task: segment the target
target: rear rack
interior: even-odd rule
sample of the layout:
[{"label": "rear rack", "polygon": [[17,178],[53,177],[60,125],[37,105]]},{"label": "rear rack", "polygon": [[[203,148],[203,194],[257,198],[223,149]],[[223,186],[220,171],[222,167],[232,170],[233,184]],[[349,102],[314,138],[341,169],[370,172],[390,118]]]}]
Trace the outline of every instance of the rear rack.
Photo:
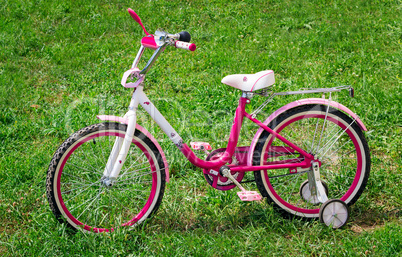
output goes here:
[{"label": "rear rack", "polygon": [[321,93],[324,95],[326,93],[330,93],[330,99],[331,97],[331,93],[334,92],[338,92],[344,90],[348,90],[349,92],[350,97],[354,97],[354,89],[352,86],[348,85],[345,85],[336,87],[328,88],[315,88],[311,89],[305,88],[302,89],[297,91],[293,91],[279,92],[275,93],[271,91],[270,92],[263,90],[257,93],[252,92],[255,94],[261,95],[269,98],[259,107],[254,111],[250,114],[254,119],[258,113],[270,102],[272,101],[275,96],[296,95],[300,94]]},{"label": "rear rack", "polygon": [[273,95],[295,95],[300,94],[319,93],[325,93],[338,92],[342,90],[349,90],[349,93],[351,97],[354,97],[354,90],[352,86],[348,85],[345,85],[336,87],[328,88],[316,88],[310,89],[304,88],[298,91],[291,91],[285,92],[273,93]]}]

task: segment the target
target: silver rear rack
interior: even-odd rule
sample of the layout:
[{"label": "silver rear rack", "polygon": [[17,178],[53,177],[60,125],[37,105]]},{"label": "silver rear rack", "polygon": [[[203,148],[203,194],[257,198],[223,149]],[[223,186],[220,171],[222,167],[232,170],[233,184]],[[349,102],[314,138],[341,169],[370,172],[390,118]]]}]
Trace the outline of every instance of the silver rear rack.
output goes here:
[{"label": "silver rear rack", "polygon": [[254,111],[250,114],[254,119],[258,113],[276,96],[295,95],[301,94],[320,93],[324,94],[327,93],[338,92],[342,90],[348,90],[351,97],[354,97],[354,90],[352,86],[348,85],[345,85],[336,87],[328,88],[320,88],[308,89],[308,88],[299,90],[297,91],[277,92],[278,93],[264,91],[255,94],[263,95],[269,98],[259,107]]},{"label": "silver rear rack", "polygon": [[282,95],[280,96],[287,95],[308,94],[311,93],[323,93],[338,92],[342,90],[349,90],[350,96],[353,97],[354,97],[354,90],[352,86],[347,85],[343,85],[343,86],[334,87],[330,88],[324,88],[306,89],[302,89],[298,91],[291,91],[285,92],[273,93],[273,95]]}]

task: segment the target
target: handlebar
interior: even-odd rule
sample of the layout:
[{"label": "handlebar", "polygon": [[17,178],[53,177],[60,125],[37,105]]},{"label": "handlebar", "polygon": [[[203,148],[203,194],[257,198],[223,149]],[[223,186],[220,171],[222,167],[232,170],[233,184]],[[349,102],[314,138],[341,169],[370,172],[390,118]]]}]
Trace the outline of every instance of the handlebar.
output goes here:
[{"label": "handlebar", "polygon": [[142,46],[155,50],[159,48],[160,46],[165,45],[172,45],[178,48],[192,51],[196,51],[196,45],[192,43],[188,43],[191,41],[191,35],[187,31],[183,31],[176,34],[169,34],[165,32],[155,32],[158,36],[158,42],[155,41],[156,36],[149,34],[146,30],[139,16],[131,8],[127,8],[130,15],[142,28],[144,32],[147,36],[142,39],[141,42]]},{"label": "handlebar", "polygon": [[[168,45],[172,45],[178,48],[186,50],[194,51],[196,50],[196,46],[194,43],[190,43],[178,40],[174,40],[173,38],[168,38],[168,39],[163,45],[167,44]],[[151,35],[149,36],[143,37],[141,41],[142,46],[146,47],[147,48],[155,50],[159,48],[160,47],[155,40],[155,38]]]},{"label": "handlebar", "polygon": [[141,43],[141,47],[132,65],[132,68],[137,68],[138,63],[141,58],[145,48],[149,48],[155,50],[154,54],[151,57],[148,61],[144,69],[139,71],[138,75],[145,75],[152,66],[161,53],[162,53],[167,46],[174,46],[178,48],[186,50],[195,51],[197,46],[193,43],[189,43],[191,39],[191,35],[187,31],[183,31],[176,34],[170,34],[163,31],[156,31],[154,35],[149,34],[146,30],[140,18],[132,9],[128,8],[128,11],[130,15],[142,28],[146,36],[142,38]]}]

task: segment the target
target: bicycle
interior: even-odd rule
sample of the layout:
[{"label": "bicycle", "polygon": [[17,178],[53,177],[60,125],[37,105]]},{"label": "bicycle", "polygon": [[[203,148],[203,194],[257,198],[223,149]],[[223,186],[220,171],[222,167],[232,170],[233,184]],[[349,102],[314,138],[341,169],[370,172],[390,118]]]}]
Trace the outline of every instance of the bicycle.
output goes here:
[{"label": "bicycle", "polygon": [[[192,51],[196,50],[196,44],[190,43],[191,35],[184,31],[174,35],[158,30],[153,36],[147,32],[138,15],[129,8],[129,13],[142,28],[146,36],[141,39],[141,46],[130,69],[124,73],[121,83],[124,87],[134,89],[127,113],[122,117],[107,115],[96,116],[104,122],[86,127],[71,135],[56,151],[49,166],[47,176],[47,196],[50,207],[58,221],[63,222],[74,229],[93,232],[111,232],[120,227],[130,227],[140,223],[157,211],[164,195],[165,183],[169,181],[169,171],[164,152],[154,137],[136,122],[136,112],[140,104],[192,164],[203,169],[203,174],[209,185],[219,190],[230,190],[236,187],[240,189],[238,195],[242,201],[258,201],[265,197],[275,208],[288,215],[309,218],[318,218],[328,226],[336,229],[345,225],[350,215],[349,206],[355,203],[365,188],[370,172],[370,153],[363,131],[368,131],[358,116],[345,106],[330,99],[332,93],[347,89],[353,98],[354,92],[352,86],[345,86],[274,93],[271,88],[275,82],[274,73],[271,69],[253,74],[237,74],[224,77],[221,82],[242,91],[235,114],[227,147],[213,150],[209,143],[201,142],[192,142],[189,147],[144,93],[144,80],[147,73],[165,48],[171,46]],[[262,122],[256,117],[275,96],[305,94],[309,93],[329,94],[329,98],[310,98],[294,101],[278,109]],[[241,127],[245,117],[259,126],[250,146],[237,146]],[[250,115],[244,108],[255,95],[267,97],[266,101]],[[241,184],[246,172],[253,172],[258,191],[247,191]],[[146,47],[155,51],[141,71],[137,66]],[[204,151],[207,155],[205,160],[197,157],[193,150]]]}]

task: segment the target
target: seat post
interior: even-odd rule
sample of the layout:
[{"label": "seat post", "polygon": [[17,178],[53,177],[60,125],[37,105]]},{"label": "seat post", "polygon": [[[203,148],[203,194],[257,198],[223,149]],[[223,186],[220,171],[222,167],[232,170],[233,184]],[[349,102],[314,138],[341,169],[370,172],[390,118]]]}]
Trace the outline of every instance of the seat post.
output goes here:
[{"label": "seat post", "polygon": [[249,100],[255,95],[251,92],[243,91],[242,92],[242,98],[247,98]]}]

